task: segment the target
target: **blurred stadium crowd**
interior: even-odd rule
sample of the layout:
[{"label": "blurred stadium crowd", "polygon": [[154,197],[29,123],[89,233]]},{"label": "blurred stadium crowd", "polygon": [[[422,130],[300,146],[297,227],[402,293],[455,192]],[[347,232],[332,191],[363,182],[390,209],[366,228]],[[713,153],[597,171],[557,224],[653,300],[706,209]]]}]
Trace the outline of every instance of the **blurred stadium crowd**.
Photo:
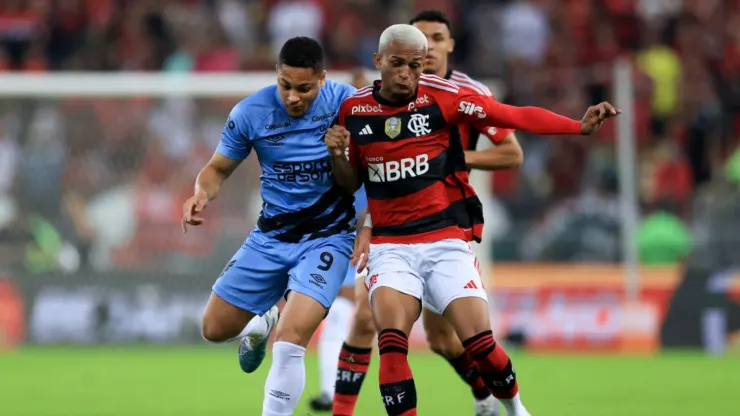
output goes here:
[{"label": "blurred stadium crowd", "polygon": [[[679,262],[700,243],[707,255],[731,258],[740,218],[740,0],[57,0],[5,0],[0,3],[0,75],[7,71],[140,71],[193,72],[270,70],[282,41],[303,34],[321,39],[327,50],[329,68],[343,70],[370,66],[380,31],[388,25],[405,21],[420,9],[438,8],[450,16],[457,41],[454,66],[477,78],[501,78],[507,92],[497,98],[511,104],[541,106],[577,118],[590,103],[612,98],[612,61],[628,56],[635,64],[639,197],[642,214],[638,235],[641,259],[648,263]],[[233,100],[139,99],[0,100],[0,265],[34,272],[61,268],[136,269],[198,272],[221,266],[254,223],[259,208],[257,166],[252,163],[234,177],[219,202],[209,209],[206,227],[183,239],[178,224],[182,201],[192,189],[192,179],[211,154]],[[615,130],[613,123],[596,137],[540,137],[517,133],[525,151],[525,164],[517,171],[496,173],[492,181],[494,214],[486,220],[496,223],[494,257],[501,260],[618,262],[621,258]]]}]

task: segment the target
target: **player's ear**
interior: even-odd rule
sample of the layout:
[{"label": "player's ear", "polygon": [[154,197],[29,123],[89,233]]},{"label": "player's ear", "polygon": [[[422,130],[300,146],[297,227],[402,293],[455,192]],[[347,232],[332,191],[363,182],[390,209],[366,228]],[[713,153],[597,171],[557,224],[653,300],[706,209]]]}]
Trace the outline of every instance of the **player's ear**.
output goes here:
[{"label": "player's ear", "polygon": [[455,40],[454,38],[450,38],[449,47],[447,53],[451,53],[454,52],[455,46]]},{"label": "player's ear", "polygon": [[325,85],[327,72],[325,71],[327,70],[321,70],[321,73],[319,79],[319,86],[322,87]]},{"label": "player's ear", "polygon": [[381,55],[377,53],[374,53],[373,55],[373,59],[377,70],[380,70],[381,68]]}]

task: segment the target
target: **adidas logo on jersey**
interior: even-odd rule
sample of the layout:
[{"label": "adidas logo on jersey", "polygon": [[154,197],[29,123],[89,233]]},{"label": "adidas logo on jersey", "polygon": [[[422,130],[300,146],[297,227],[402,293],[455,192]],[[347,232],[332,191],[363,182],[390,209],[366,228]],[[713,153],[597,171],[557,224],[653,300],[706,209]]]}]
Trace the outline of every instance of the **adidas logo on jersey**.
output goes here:
[{"label": "adidas logo on jersey", "polygon": [[373,132],[369,125],[367,125],[360,131],[359,135],[368,135],[373,134]]}]

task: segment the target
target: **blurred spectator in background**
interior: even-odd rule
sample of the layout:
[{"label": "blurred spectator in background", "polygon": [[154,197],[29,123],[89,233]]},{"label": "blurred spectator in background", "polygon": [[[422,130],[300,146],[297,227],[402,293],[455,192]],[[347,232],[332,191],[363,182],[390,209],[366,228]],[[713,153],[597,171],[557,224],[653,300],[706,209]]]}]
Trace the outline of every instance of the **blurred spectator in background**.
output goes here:
[{"label": "blurred spectator in background", "polygon": [[602,262],[609,263],[621,261],[621,249],[619,238],[621,218],[617,198],[618,187],[615,171],[604,171],[595,183],[589,185],[583,193],[574,199],[565,201],[552,209],[546,216],[542,224],[538,226],[523,240],[522,253],[525,259],[539,261],[590,262]]},{"label": "blurred spectator in background", "polygon": [[733,155],[727,162],[721,171],[722,175],[700,191],[696,196],[693,212],[693,218],[692,229],[696,248],[691,259],[698,264],[727,269],[737,267],[738,259],[737,254],[740,248],[738,233],[740,226],[740,147],[737,147]]},{"label": "blurred spectator in background", "polygon": [[12,205],[10,218],[0,229],[0,264],[3,268],[31,273],[39,273],[51,271],[76,271],[79,267],[79,255],[72,245],[64,241],[62,234],[48,219],[38,213],[34,206],[30,204],[16,193],[10,196]]},{"label": "blurred spectator in background", "polygon": [[642,48],[637,57],[640,70],[649,76],[653,84],[653,89],[651,98],[652,126],[652,134],[660,138],[667,133],[667,124],[679,109],[679,103],[683,78],[681,61],[676,51],[667,44],[661,27],[646,26],[643,34],[644,38]]},{"label": "blurred spectator in background", "polygon": [[0,120],[0,229],[11,220],[13,215],[14,203],[11,195],[11,191],[15,183],[18,179],[17,171],[20,164],[20,159],[22,154],[17,144],[17,140],[12,136],[6,120]]},{"label": "blurred spectator in background", "polygon": [[640,261],[645,264],[655,265],[664,264],[674,264],[686,259],[692,249],[692,239],[689,229],[683,220],[677,215],[678,209],[670,203],[660,204],[657,209],[642,219],[637,232],[637,243]]},{"label": "blurred spectator in background", "polygon": [[[734,225],[732,208],[737,192],[722,170],[740,138],[740,2],[708,0],[415,0],[167,0],[7,0],[0,2],[0,71],[147,71],[192,72],[273,71],[276,52],[285,39],[302,34],[323,40],[329,70],[374,69],[372,58],[381,29],[402,21],[421,9],[438,8],[449,14],[455,28],[454,67],[503,87],[496,99],[518,105],[539,105],[576,118],[585,104],[613,98],[613,62],[621,57],[634,63],[636,141],[638,145],[638,186],[645,235],[674,226],[676,247],[661,247],[645,236],[646,262],[681,257],[690,243],[681,227],[692,229],[695,247],[709,240],[726,245],[739,239],[716,221],[718,217]],[[80,267],[169,269],[183,266],[191,258],[202,261],[222,245],[241,240],[259,211],[258,168],[248,159],[229,185],[242,189],[219,200],[220,222],[204,232],[198,247],[186,246],[169,230],[171,209],[196,172],[190,171],[215,148],[226,114],[237,99],[149,98],[20,100],[0,98],[0,229],[14,216],[8,188],[17,181],[21,198],[79,251]],[[492,184],[498,219],[488,219],[498,239],[496,256],[508,260],[616,261],[621,258],[614,189],[602,173],[616,171],[615,130],[610,124],[594,138],[520,136],[527,156],[520,170],[494,174]],[[358,88],[372,82],[357,70],[353,82]]]},{"label": "blurred spectator in background", "polygon": [[278,0],[276,4],[271,9],[268,20],[268,29],[274,57],[277,57],[282,46],[288,39],[298,36],[305,36],[317,39],[321,38],[324,23],[324,18],[323,13],[319,5],[314,0]]}]

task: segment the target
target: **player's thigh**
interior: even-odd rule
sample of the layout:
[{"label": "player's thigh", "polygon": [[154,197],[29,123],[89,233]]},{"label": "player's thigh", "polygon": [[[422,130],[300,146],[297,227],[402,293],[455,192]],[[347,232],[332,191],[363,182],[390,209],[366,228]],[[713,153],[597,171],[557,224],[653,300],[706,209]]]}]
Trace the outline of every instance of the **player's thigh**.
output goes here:
[{"label": "player's thigh", "polygon": [[428,307],[424,307],[422,311],[422,316],[423,324],[429,346],[432,351],[446,358],[451,359],[458,357],[464,352],[462,345],[456,333],[454,328],[446,318],[432,311]]},{"label": "player's thigh", "polygon": [[376,330],[368,297],[368,290],[365,285],[365,281],[358,279],[355,285],[355,291],[354,295],[355,301],[355,313],[353,323],[347,338],[347,343],[352,346],[370,348],[377,331]]},{"label": "player's thigh", "polygon": [[288,291],[301,293],[316,300],[327,310],[336,298],[345,280],[350,262],[350,257],[353,247],[353,235],[340,234],[315,241],[304,243],[304,251],[300,253],[296,263],[289,272]]},{"label": "player's thigh", "polygon": [[407,245],[385,244],[371,245],[368,265],[369,275],[366,279],[366,285],[369,290],[369,298],[376,329],[381,330],[391,328],[401,330],[408,334],[419,315],[421,307],[421,300],[424,293],[424,283],[413,267],[416,262],[414,258],[415,254]]},{"label": "player's thigh", "polygon": [[350,266],[346,274],[345,279],[339,292],[338,296],[353,301],[355,300],[355,290],[356,284],[359,278],[356,268]]},{"label": "player's thigh", "polygon": [[490,328],[486,293],[477,264],[477,260],[469,244],[461,240],[452,239],[440,241],[426,245],[422,254],[425,259],[429,259],[422,266],[424,275],[426,278],[425,299],[430,310],[445,317],[455,329],[458,336],[461,340]]},{"label": "player's thigh", "polygon": [[276,248],[269,244],[259,246],[248,239],[227,264],[213,286],[213,292],[206,306],[203,317],[203,335],[208,339],[232,338],[239,334],[254,315],[262,315],[277,302],[285,291],[288,281],[288,267]]}]

